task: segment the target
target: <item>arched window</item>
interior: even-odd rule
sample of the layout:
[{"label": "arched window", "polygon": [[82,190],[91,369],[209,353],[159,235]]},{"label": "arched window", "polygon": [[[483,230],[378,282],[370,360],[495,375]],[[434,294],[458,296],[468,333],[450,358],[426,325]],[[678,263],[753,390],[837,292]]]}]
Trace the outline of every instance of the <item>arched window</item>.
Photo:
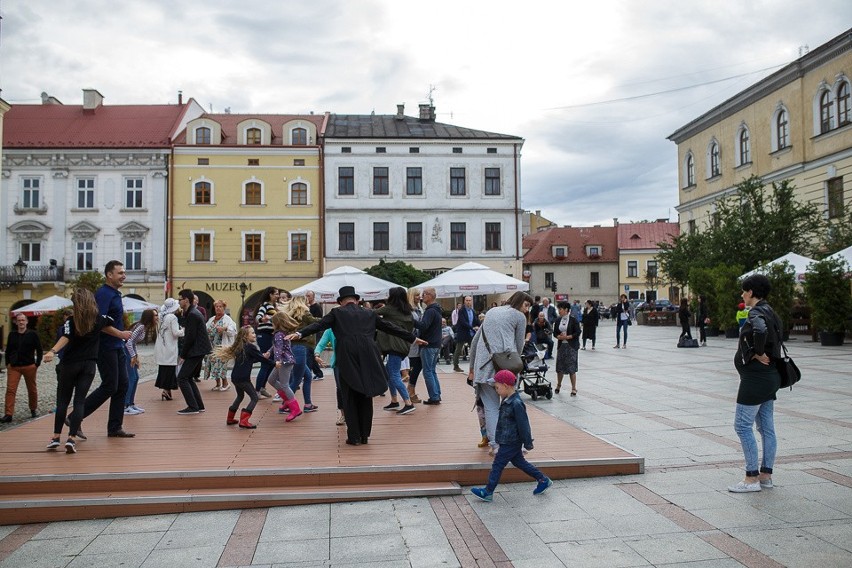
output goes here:
[{"label": "arched window", "polygon": [[195,144],[204,144],[208,145],[211,144],[211,129],[207,127],[200,127],[195,130]]},{"label": "arched window", "polygon": [[260,128],[249,128],[246,132],[246,145],[260,145],[262,141],[262,134]]},{"label": "arched window", "polygon": [[262,188],[260,183],[256,182],[247,182],[244,187],[244,205],[262,205]]},{"label": "arched window", "polygon": [[710,178],[721,175],[720,158],[720,151],[719,144],[714,140],[709,147],[709,168]]},{"label": "arched window", "polygon": [[294,128],[292,131],[292,145],[307,145],[307,130],[303,128]]},{"label": "arched window", "polygon": [[820,133],[825,133],[831,130],[834,126],[834,111],[831,98],[831,91],[825,90],[820,96],[819,102],[820,114]]},{"label": "arched window", "polygon": [[848,82],[842,81],[837,91],[838,126],[843,126],[850,123],[850,87]]},{"label": "arched window", "polygon": [[291,189],[290,205],[308,205],[308,192],[306,183],[297,182],[292,184]]},{"label": "arched window", "polygon": [[748,128],[744,127],[739,131],[738,142],[738,155],[739,165],[742,165],[750,163],[750,140]]},{"label": "arched window", "polygon": [[777,113],[775,121],[775,127],[776,131],[775,140],[776,146],[773,150],[780,150],[788,147],[789,143],[789,123],[787,111],[782,108]]},{"label": "arched window", "polygon": [[695,185],[695,162],[694,157],[691,152],[687,155],[685,168],[686,172],[686,182],[685,187],[691,187]]},{"label": "arched window", "polygon": [[208,205],[212,204],[212,183],[204,181],[199,181],[194,184],[194,190],[193,203],[197,205]]}]

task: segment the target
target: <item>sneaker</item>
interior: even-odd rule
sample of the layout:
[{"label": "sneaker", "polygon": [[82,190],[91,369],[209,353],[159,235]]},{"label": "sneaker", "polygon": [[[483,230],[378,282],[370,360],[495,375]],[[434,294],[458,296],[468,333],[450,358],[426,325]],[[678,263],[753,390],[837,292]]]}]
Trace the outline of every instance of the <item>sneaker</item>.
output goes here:
[{"label": "sneaker", "polygon": [[425,401],[423,401],[423,404],[428,405],[437,405],[441,404],[441,399],[428,399]]},{"label": "sneaker", "polygon": [[308,404],[310,405],[305,404],[303,408],[303,412],[310,413],[310,412],[314,412],[318,410],[318,406],[313,404]]},{"label": "sneaker", "polygon": [[59,438],[52,438],[46,447],[46,449],[51,450],[58,448],[60,446],[60,442]]},{"label": "sneaker", "polygon": [[761,491],[761,485],[759,482],[751,483],[746,483],[741,481],[734,485],[728,487],[728,491],[731,492],[738,493],[757,492]]},{"label": "sneaker", "polygon": [[335,424],[339,426],[345,424],[345,419],[344,414],[339,409],[338,412],[337,418]]},{"label": "sneaker", "polygon": [[66,442],[65,445],[66,453],[68,454],[72,454],[76,453],[76,445],[75,441],[69,438]]},{"label": "sneaker", "polygon": [[405,415],[410,413],[416,410],[416,406],[410,404],[405,406],[401,409],[397,411],[398,416],[399,415]]},{"label": "sneaker", "polygon": [[387,405],[383,407],[383,410],[388,411],[397,411],[400,407],[400,406],[399,402],[392,402]]},{"label": "sneaker", "polygon": [[290,410],[289,406],[285,405],[283,405],[279,407],[278,412],[280,414],[289,414]]},{"label": "sneaker", "polygon": [[218,385],[216,385],[211,388],[211,391],[220,391],[221,389],[222,388]]},{"label": "sneaker", "polygon": [[132,406],[129,406],[125,408],[124,413],[126,415],[136,415],[141,413]]},{"label": "sneaker", "polygon": [[39,415],[37,410],[31,410],[31,417],[33,418],[37,418]]},{"label": "sneaker", "polygon": [[314,376],[312,380],[315,381],[320,381],[324,380],[324,376]]},{"label": "sneaker", "polygon": [[537,486],[533,491],[533,495],[539,495],[546,491],[550,487],[554,484],[550,478],[546,478],[543,480],[538,482]]},{"label": "sneaker", "polygon": [[272,397],[270,396],[272,396],[265,388],[261,388],[259,392],[258,393],[259,398],[267,399]]},{"label": "sneaker", "polygon": [[763,480],[762,478],[759,482],[761,487],[764,488],[774,488],[774,486],[773,482],[771,478]]},{"label": "sneaker", "polygon": [[219,388],[220,392],[224,392],[229,390],[231,387],[230,383],[226,385]]},{"label": "sneaker", "polygon": [[272,398],[272,401],[275,402],[282,402],[282,399],[280,395],[276,393]]},{"label": "sneaker", "polygon": [[198,414],[200,412],[197,410],[192,409],[188,407],[178,411],[177,410],[177,414],[182,415]]},{"label": "sneaker", "polygon": [[76,437],[78,441],[85,441],[88,439],[81,429],[78,429],[78,431]]},{"label": "sneaker", "polygon": [[489,502],[493,502],[493,493],[488,493],[485,487],[475,487],[471,489],[471,493],[483,501]]},{"label": "sneaker", "polygon": [[141,414],[141,413],[145,413],[145,409],[137,406],[135,404],[130,406],[133,408]]}]

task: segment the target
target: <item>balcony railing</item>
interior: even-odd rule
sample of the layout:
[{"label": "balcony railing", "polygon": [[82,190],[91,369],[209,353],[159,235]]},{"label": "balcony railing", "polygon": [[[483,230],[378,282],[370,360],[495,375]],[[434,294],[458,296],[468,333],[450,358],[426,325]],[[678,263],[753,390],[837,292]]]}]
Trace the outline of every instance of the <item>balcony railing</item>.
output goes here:
[{"label": "balcony railing", "polygon": [[16,267],[13,265],[0,266],[0,282],[8,286],[24,282],[63,282],[65,274],[64,266],[52,265],[39,265],[27,264],[22,278],[19,276]]},{"label": "balcony railing", "polygon": [[29,213],[40,215],[43,215],[47,213],[47,206],[45,202],[43,202],[39,205],[34,207],[25,207],[16,202],[13,208],[14,213],[18,215]]}]

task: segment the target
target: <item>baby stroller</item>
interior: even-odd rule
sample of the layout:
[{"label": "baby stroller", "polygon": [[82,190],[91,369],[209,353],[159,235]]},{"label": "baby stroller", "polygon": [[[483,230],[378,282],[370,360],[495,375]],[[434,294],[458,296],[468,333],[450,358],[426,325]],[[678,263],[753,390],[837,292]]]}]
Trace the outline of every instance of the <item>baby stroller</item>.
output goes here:
[{"label": "baby stroller", "polygon": [[521,357],[524,367],[520,375],[519,388],[526,394],[530,396],[533,400],[537,400],[539,396],[543,396],[550,400],[553,395],[553,390],[550,382],[545,378],[545,374],[548,369],[548,365],[544,361],[544,357],[546,353],[546,346],[540,345],[536,345],[531,342],[526,342],[522,351]]}]

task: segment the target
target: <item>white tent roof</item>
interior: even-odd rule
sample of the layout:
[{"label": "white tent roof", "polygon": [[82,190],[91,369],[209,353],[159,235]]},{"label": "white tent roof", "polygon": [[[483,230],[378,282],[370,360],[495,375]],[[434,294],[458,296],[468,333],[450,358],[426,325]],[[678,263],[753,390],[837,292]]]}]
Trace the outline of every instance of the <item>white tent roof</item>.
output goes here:
[{"label": "white tent roof", "polygon": [[124,311],[127,312],[141,313],[148,309],[156,309],[160,307],[156,304],[134,298],[123,296],[122,301]]},{"label": "white tent roof", "polygon": [[293,296],[303,296],[309,291],[314,291],[318,303],[335,303],[338,296],[339,289],[344,286],[353,286],[362,299],[370,301],[387,298],[389,290],[400,285],[370,275],[362,270],[349,266],[343,266],[326,273],[323,277],[290,291]]},{"label": "white tent roof", "polygon": [[834,259],[834,258],[846,260],[846,262],[852,265],[852,245],[828,257]]},{"label": "white tent roof", "polygon": [[802,256],[791,252],[751,271],[741,276],[742,279],[752,275],[765,272],[765,267],[787,261],[794,269],[796,280],[803,280],[810,264],[815,263],[814,259]]},{"label": "white tent roof", "polygon": [[473,262],[468,262],[443,273],[432,279],[417,285],[420,290],[429,287],[435,288],[438,297],[448,297],[461,295],[496,294],[529,290],[529,284],[491,269],[484,265]]},{"label": "white tent roof", "polygon": [[48,313],[52,313],[61,309],[72,306],[71,300],[60,296],[53,295],[10,312],[13,315],[23,314],[28,316],[37,316]]}]

